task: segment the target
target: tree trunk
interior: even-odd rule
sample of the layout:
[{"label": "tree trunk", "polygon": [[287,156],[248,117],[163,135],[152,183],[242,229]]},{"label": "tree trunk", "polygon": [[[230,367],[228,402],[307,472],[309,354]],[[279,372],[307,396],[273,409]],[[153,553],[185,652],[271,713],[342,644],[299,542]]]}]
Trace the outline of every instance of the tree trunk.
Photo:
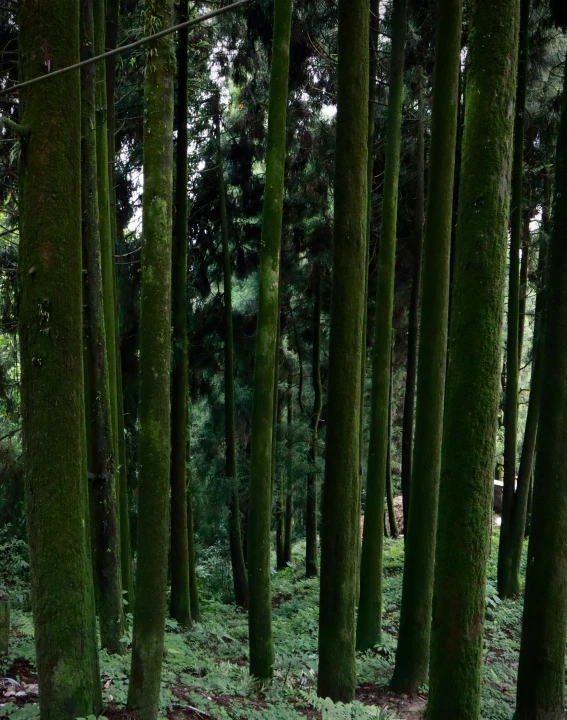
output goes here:
[{"label": "tree trunk", "polygon": [[[188,248],[188,157],[188,29],[179,31],[177,51],[177,103],[175,115],[175,124],[177,132],[176,152],[175,215],[173,231],[172,264],[172,354],[173,358],[171,384],[171,543],[170,562],[171,582],[170,615],[184,627],[189,629],[192,620],[191,615],[189,577],[189,551],[187,517],[187,472],[188,391],[187,274]],[[182,22],[187,19],[188,0],[182,0],[178,8],[178,21]]]},{"label": "tree trunk", "polygon": [[531,214],[529,210],[523,214],[522,239],[520,274],[519,307],[518,330],[518,354],[519,372],[522,368],[523,347],[528,281],[528,269],[531,239],[530,232]]},{"label": "tree trunk", "polygon": [[[172,228],[173,120],[175,58],[172,37],[168,36],[150,44],[151,60],[146,66],[144,89],[144,166],[142,277],[140,332],[140,362],[138,530],[137,551],[138,555],[131,672],[127,706],[139,715],[140,720],[155,720],[158,712],[166,610],[167,560],[169,541],[168,507],[169,503],[171,424],[170,409]],[[173,16],[173,0],[147,0],[145,5],[146,34],[170,27]]]},{"label": "tree trunk", "polygon": [[504,447],[504,480],[500,537],[498,557],[498,591],[501,598],[510,597],[519,591],[518,582],[519,578],[513,576],[512,567],[511,528],[515,493],[516,473],[519,369],[520,266],[520,249],[522,237],[523,160],[524,146],[525,111],[528,73],[528,56],[530,0],[521,0],[520,37],[514,130],[514,148],[511,193],[511,219],[509,269],[507,341],[506,352],[506,371]]},{"label": "tree trunk", "polygon": [[235,599],[236,604],[242,607],[246,606],[248,591],[247,576],[242,546],[239,492],[236,455],[233,341],[232,306],[232,273],[228,231],[228,222],[226,204],[226,197],[221,146],[220,106],[216,116],[218,178],[224,277],[224,352],[225,364],[224,368],[225,386],[225,472],[230,485],[229,520],[229,540]]},{"label": "tree trunk", "polygon": [[[386,496],[389,528],[391,537],[394,538],[398,537],[399,532],[395,514],[393,492],[391,458],[392,428],[393,387],[393,364],[392,367],[389,407],[388,442],[386,474]],[[393,354],[393,342],[392,344],[392,356]]]},{"label": "tree trunk", "polygon": [[567,492],[565,481],[567,470],[567,452],[565,444],[565,428],[567,417],[567,406],[564,388],[567,369],[567,248],[564,235],[567,221],[567,207],[564,200],[567,189],[567,64],[566,60],[562,109],[557,148],[553,213],[549,247],[549,262],[546,290],[546,308],[544,349],[542,360],[544,367],[537,443],[538,447],[535,469],[533,499],[518,679],[516,720],[558,720],[564,717],[565,644],[567,639],[567,539],[565,532],[567,521]]},{"label": "tree trunk", "polygon": [[291,563],[292,555],[292,535],[293,513],[293,497],[292,493],[293,471],[293,406],[292,383],[292,375],[289,371],[288,378],[287,417],[287,453],[288,457],[286,477],[285,500],[284,547],[283,558],[285,566]]},{"label": "tree trunk", "polygon": [[430,157],[429,188],[423,262],[421,337],[418,362],[417,399],[412,491],[416,510],[410,508],[409,529],[405,531],[405,557],[399,637],[392,686],[399,691],[414,692],[427,681],[428,674],[437,516],[441,462],[447,345],[453,194],[459,99],[459,80],[462,22],[462,0],[440,0],[438,11]]},{"label": "tree trunk", "polygon": [[[87,354],[86,373],[88,377],[85,384],[89,393],[86,418],[89,447],[87,452],[89,477],[92,487],[92,517],[95,558],[94,566],[97,590],[97,608],[100,622],[101,644],[106,650],[121,651],[124,623],[120,557],[119,517],[115,447],[112,423],[110,385],[105,323],[98,206],[95,83],[95,66],[91,65],[81,69],[81,175],[82,241],[84,277],[84,306]],[[94,55],[94,32],[95,26],[92,0],[83,0],[81,10],[81,58],[86,59]]]},{"label": "tree trunk", "polygon": [[271,622],[270,549],[271,491],[270,474],[272,450],[273,416],[273,394],[278,330],[280,242],[283,209],[288,75],[292,0],[274,0],[274,36],[270,82],[266,170],[260,263],[260,284],[253,397],[248,533],[249,613],[250,674],[261,680],[272,676],[274,655]]},{"label": "tree trunk", "polygon": [[311,436],[307,462],[312,466],[312,471],[308,473],[307,480],[306,525],[306,577],[313,577],[317,575],[317,477],[316,466],[318,451],[318,432],[320,417],[322,409],[322,389],[320,356],[321,334],[321,269],[318,262],[315,268],[315,292],[313,326],[313,343],[312,380],[314,396],[314,402],[311,417]]},{"label": "tree trunk", "polygon": [[[20,304],[19,325],[22,369],[21,386],[25,496],[31,570],[37,668],[41,690],[40,720],[69,720],[99,712],[102,705],[99,675],[92,577],[89,548],[82,343],[81,180],[80,73],[71,73],[20,90],[23,153],[20,168]],[[53,71],[79,62],[79,0],[58,0],[40,5],[30,0],[19,2],[19,40],[20,80],[25,81],[46,74],[46,52]]]},{"label": "tree trunk", "polygon": [[362,333],[363,329],[367,218],[368,93],[369,77],[369,0],[339,0],[338,51],[338,89],[335,170],[333,264],[327,420],[325,476],[323,495],[321,532],[322,538],[319,633],[318,695],[347,703],[353,700],[356,681],[355,649],[356,551],[360,524],[359,501],[359,453]]},{"label": "tree trunk", "polygon": [[386,161],[382,207],[382,219],[378,265],[375,331],[373,355],[371,413],[365,512],[360,571],[360,596],[356,637],[357,650],[365,650],[371,648],[380,641],[382,606],[382,580],[381,576],[383,539],[382,524],[388,432],[388,411],[390,386],[392,321],[395,263],[398,187],[400,160],[404,56],[406,25],[406,0],[394,0],[392,13],[392,46],[390,60],[390,77],[387,119]]},{"label": "tree trunk", "polygon": [[[376,96],[378,61],[379,25],[380,17],[379,13],[380,5],[380,0],[370,0],[369,21],[369,89],[368,112],[367,167],[367,196],[366,256],[365,265],[364,294],[364,307],[361,366],[361,406],[360,451],[359,466],[361,479],[363,472],[364,420],[366,373],[367,339],[367,316],[370,251],[370,242],[372,227],[372,203],[374,184],[374,167],[375,155],[374,144],[376,117]],[[362,488],[362,481],[358,485]]]},{"label": "tree trunk", "polygon": [[510,173],[512,158],[513,120],[518,50],[519,10],[518,0],[476,0],[470,20],[466,109],[462,156],[449,363],[446,389],[434,587],[428,715],[433,720],[479,720],[486,580],[493,485],[495,437],[499,399],[500,345],[505,281]]},{"label": "tree trunk", "polygon": [[[116,321],[116,338],[117,412],[118,454],[118,491],[119,499],[122,586],[131,613],[133,610],[133,583],[128,491],[127,486],[127,465],[124,421],[123,388],[120,345],[120,334],[119,323]],[[110,189],[112,247],[116,249],[118,234],[116,211],[116,180],[115,165],[116,161],[115,116],[116,56],[106,58],[107,123]],[[106,50],[116,49],[119,17],[119,0],[106,0]],[[115,261],[113,261],[116,318],[119,318],[118,281]]]},{"label": "tree trunk", "polygon": [[425,164],[424,131],[423,68],[420,68],[418,83],[418,112],[417,137],[417,189],[415,223],[414,263],[410,302],[408,313],[408,351],[402,433],[401,481],[403,501],[404,537],[407,538],[409,522],[409,508],[411,488],[416,379],[418,342],[418,321],[421,286],[421,262],[424,226]]}]

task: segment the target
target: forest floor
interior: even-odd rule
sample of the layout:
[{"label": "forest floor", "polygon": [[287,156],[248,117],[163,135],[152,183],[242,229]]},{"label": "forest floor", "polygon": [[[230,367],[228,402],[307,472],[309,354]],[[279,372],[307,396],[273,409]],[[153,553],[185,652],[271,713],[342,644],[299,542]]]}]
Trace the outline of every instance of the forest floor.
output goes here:
[{"label": "forest floor", "polygon": [[[402,581],[404,541],[388,539],[385,543],[384,627],[381,645],[372,651],[357,656],[359,685],[353,705],[336,705],[316,697],[318,605],[318,580],[303,578],[303,543],[295,544],[293,564],[282,572],[273,574],[273,623],[276,657],[273,680],[260,689],[255,687],[248,674],[247,621],[245,613],[222,601],[228,590],[230,577],[228,567],[219,572],[220,556],[211,551],[202,554],[200,569],[202,621],[186,633],[170,620],[167,626],[160,720],[231,718],[238,720],[296,720],[300,718],[319,718],[329,720],[374,718],[408,720],[423,719],[428,687],[413,696],[391,693],[387,686],[393,670]],[[495,589],[497,530],[495,526],[487,591],[482,720],[509,720],[513,714],[522,610],[522,599],[499,602]],[[0,720],[38,720],[37,681],[34,670],[33,628],[30,614],[14,611],[9,663],[0,669]],[[103,716],[109,720],[135,720],[123,708],[126,700],[129,657],[101,652],[100,659],[105,710]]]}]

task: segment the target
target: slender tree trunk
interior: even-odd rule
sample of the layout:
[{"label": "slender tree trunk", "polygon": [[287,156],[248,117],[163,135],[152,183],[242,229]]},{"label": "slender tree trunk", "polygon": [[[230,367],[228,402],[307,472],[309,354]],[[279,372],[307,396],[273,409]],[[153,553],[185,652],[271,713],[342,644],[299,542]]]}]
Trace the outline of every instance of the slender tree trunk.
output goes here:
[{"label": "slender tree trunk", "polygon": [[367,168],[367,212],[365,269],[364,288],[364,304],[361,367],[361,398],[360,415],[358,504],[359,530],[356,537],[357,544],[356,553],[356,601],[357,605],[360,595],[360,578],[361,544],[360,521],[362,513],[362,491],[364,440],[365,398],[367,367],[368,309],[368,295],[371,235],[372,231],[375,148],[374,140],[375,130],[378,60],[379,27],[380,21],[380,0],[370,0],[369,15],[369,80],[368,113]]},{"label": "slender tree trunk", "polygon": [[511,565],[512,554],[511,543],[511,528],[515,493],[517,442],[519,363],[520,273],[520,251],[522,236],[523,163],[524,147],[525,112],[527,85],[530,0],[521,0],[520,36],[514,131],[514,149],[511,192],[511,220],[509,265],[505,408],[504,449],[504,479],[501,526],[498,559],[498,590],[500,597],[506,598],[519,592],[518,577],[514,578]]},{"label": "slender tree trunk", "polygon": [[292,555],[292,534],[293,512],[293,497],[292,493],[293,471],[293,406],[292,383],[292,375],[289,371],[288,378],[287,417],[287,451],[288,457],[286,477],[285,506],[285,534],[283,558],[285,566],[291,563]]},{"label": "slender tree trunk", "polygon": [[[118,463],[118,483],[120,526],[122,587],[129,605],[129,610],[133,611],[133,582],[128,493],[127,486],[127,465],[124,420],[123,391],[119,323],[116,321],[116,356]],[[115,134],[115,98],[116,76],[116,56],[106,58],[107,122],[110,189],[112,247],[116,249],[118,233],[116,214],[116,176],[115,167],[116,157]],[[119,0],[106,0],[106,50],[114,49],[117,45],[117,39],[119,16]],[[115,305],[115,317],[119,318],[118,284],[115,260],[113,262]]]},{"label": "slender tree trunk", "polygon": [[[173,120],[175,59],[172,37],[165,37],[150,44],[151,60],[146,67],[144,87],[144,174],[141,317],[140,322],[140,361],[138,533],[137,548],[138,555],[131,672],[127,707],[137,713],[141,720],[156,720],[158,710],[166,610],[167,558],[169,542],[168,510],[169,500],[171,425],[170,409],[172,228]],[[171,26],[173,17],[173,0],[147,0],[145,6],[146,34]]]},{"label": "slender tree trunk", "polygon": [[359,459],[361,356],[364,308],[364,289],[367,225],[368,88],[369,68],[369,0],[339,0],[338,51],[338,93],[335,168],[333,267],[333,285],[330,321],[329,373],[325,473],[321,527],[322,538],[319,632],[318,695],[337,701],[350,702],[354,696],[356,680],[355,649],[356,553],[360,524],[359,501]]},{"label": "slender tree trunk", "polygon": [[567,221],[567,207],[564,200],[567,189],[567,65],[566,61],[562,108],[556,158],[554,203],[549,249],[549,262],[546,291],[546,305],[549,310],[545,319],[546,328],[542,361],[544,365],[532,510],[518,679],[516,720],[559,720],[564,717],[565,693],[564,687],[565,665],[565,646],[567,638],[567,539],[565,532],[567,521],[567,490],[565,482],[567,471],[567,449],[565,443],[566,410],[565,379],[567,372],[567,248],[564,235]]},{"label": "slender tree trunk", "polygon": [[270,477],[272,449],[273,417],[273,391],[278,330],[280,243],[283,210],[287,98],[292,0],[274,0],[274,35],[270,83],[266,169],[260,264],[260,285],[253,401],[248,528],[249,616],[250,674],[260,679],[272,677],[274,654],[271,623],[270,553],[271,488]]},{"label": "slender tree trunk", "polygon": [[410,526],[405,538],[405,558],[399,636],[392,687],[404,692],[414,692],[427,681],[428,674],[437,516],[442,444],[448,321],[454,168],[458,118],[460,57],[462,24],[462,0],[440,0],[438,10],[430,159],[429,188],[423,262],[421,337],[418,362],[417,399],[412,492],[415,504],[410,505]]},{"label": "slender tree trunk", "polygon": [[536,316],[534,325],[532,371],[530,386],[530,394],[516,490],[514,497],[510,529],[509,543],[510,559],[510,586],[516,595],[520,592],[520,568],[532,483],[537,431],[539,419],[544,368],[543,359],[545,340],[544,311],[544,279],[546,271],[547,255],[546,240],[540,244],[538,267],[538,272],[540,285],[536,300]]},{"label": "slender tree trunk", "polygon": [[317,481],[316,464],[318,452],[318,430],[322,406],[322,389],[320,356],[321,334],[321,269],[318,262],[314,271],[316,275],[313,326],[313,343],[312,380],[314,396],[313,410],[311,416],[311,436],[308,457],[308,463],[312,466],[312,471],[308,473],[307,480],[306,522],[306,577],[312,577],[317,575]]},{"label": "slender tree trunk", "polygon": [[382,207],[382,220],[377,284],[375,333],[373,351],[371,414],[365,513],[360,572],[360,595],[356,641],[358,650],[371,649],[380,639],[381,630],[382,580],[381,575],[383,538],[382,523],[388,432],[388,413],[391,361],[391,343],[399,172],[400,161],[404,54],[406,27],[406,0],[393,0],[392,21],[392,44],[390,60],[390,78],[388,103],[386,161]]},{"label": "slender tree trunk", "polygon": [[428,719],[433,720],[479,720],[486,576],[493,486],[495,436],[499,399],[500,345],[505,281],[510,172],[512,161],[513,120],[518,50],[519,10],[518,0],[477,0],[470,18],[466,108],[456,250],[449,366],[447,375],[436,552],[429,685]]},{"label": "slender tree trunk", "polygon": [[421,286],[421,261],[424,225],[425,165],[424,132],[423,69],[420,67],[417,92],[418,101],[417,148],[417,194],[416,201],[414,263],[410,303],[408,314],[408,351],[402,432],[401,480],[403,501],[404,537],[408,535],[410,493],[411,492],[413,442],[418,341],[418,321]]},{"label": "slender tree trunk", "polygon": [[240,506],[236,454],[235,420],[234,377],[232,307],[232,273],[228,231],[228,222],[226,204],[226,197],[221,146],[220,106],[216,116],[216,129],[218,153],[217,158],[218,170],[219,200],[223,256],[224,307],[225,409],[225,472],[230,484],[229,521],[229,538],[234,591],[236,604],[242,607],[246,606],[248,590],[247,576],[242,545],[240,519]]},{"label": "slender tree trunk", "polygon": [[[392,429],[393,386],[393,365],[392,365],[390,394],[389,407],[388,442],[386,476],[386,496],[388,517],[388,521],[390,532],[390,536],[394,538],[398,537],[399,532],[395,513],[393,493],[391,457]],[[393,353],[393,342],[392,344],[392,355]]]},{"label": "slender tree trunk", "polygon": [[[367,325],[368,315],[367,311],[370,255],[370,242],[372,227],[372,203],[374,184],[374,168],[375,154],[374,145],[376,109],[376,96],[378,61],[379,25],[379,6],[380,0],[370,0],[369,21],[369,79],[367,161],[367,192],[368,196],[367,205],[366,252],[364,290],[364,306],[361,369],[361,405],[360,452],[359,465],[361,479],[363,472],[364,418],[364,402],[366,379],[367,333]],[[359,482],[360,489],[363,484]]]},{"label": "slender tree trunk", "polygon": [[[179,31],[177,51],[177,103],[175,115],[175,124],[177,132],[176,155],[175,216],[173,231],[172,266],[172,352],[173,358],[171,384],[171,542],[170,562],[171,582],[170,611],[171,617],[187,628],[191,626],[191,617],[189,575],[189,551],[187,517],[187,448],[188,416],[188,384],[187,279],[188,244],[188,157],[188,29]],[[178,19],[181,23],[187,18],[188,0],[182,0],[178,9]]]},{"label": "slender tree trunk", "polygon": [[528,268],[530,253],[530,245],[531,241],[530,230],[530,224],[531,220],[530,211],[523,213],[522,239],[520,274],[519,310],[518,327],[518,354],[519,372],[522,367],[523,346],[528,280]]},{"label": "slender tree trunk", "polygon": [[[280,323],[280,313],[278,313],[278,329],[276,351],[274,386],[273,421],[272,444],[271,479],[272,491],[272,498],[275,498],[274,510],[276,529],[276,566],[277,570],[285,569],[284,554],[284,518],[283,479],[277,465],[277,454],[278,442],[281,432],[281,421],[282,407],[279,389],[279,361],[281,340]],[[281,289],[280,291],[279,305],[281,313]],[[281,282],[281,264],[280,266],[280,284]]]},{"label": "slender tree trunk", "polygon": [[191,464],[191,449],[190,424],[188,421],[187,444],[187,494],[186,492],[187,512],[188,546],[189,568],[190,602],[192,621],[196,623],[200,622],[200,608],[196,570],[195,533],[194,527],[193,504],[192,479]]},{"label": "slender tree trunk", "polygon": [[[88,329],[86,341],[89,402],[87,418],[89,448],[87,452],[89,476],[92,486],[95,568],[102,648],[116,651],[122,650],[121,638],[124,631],[124,623],[120,555],[119,519],[115,447],[112,428],[110,388],[105,325],[98,208],[95,91],[95,66],[84,67],[81,73],[81,126],[82,130],[81,161],[82,247],[83,251],[85,323]],[[81,10],[81,59],[91,58],[94,53],[94,21],[92,0],[83,0]]]},{"label": "slender tree trunk", "polygon": [[[100,711],[102,703],[99,676],[92,576],[89,548],[82,343],[81,238],[81,157],[80,74],[72,73],[22,89],[20,97],[21,138],[23,149],[20,171],[20,306],[19,325],[22,369],[21,386],[25,499],[30,556],[37,667],[41,691],[40,720],[70,720]],[[53,70],[79,62],[79,0],[55,0],[41,6],[30,0],[19,2],[19,78],[23,81],[46,74],[46,61]]]}]

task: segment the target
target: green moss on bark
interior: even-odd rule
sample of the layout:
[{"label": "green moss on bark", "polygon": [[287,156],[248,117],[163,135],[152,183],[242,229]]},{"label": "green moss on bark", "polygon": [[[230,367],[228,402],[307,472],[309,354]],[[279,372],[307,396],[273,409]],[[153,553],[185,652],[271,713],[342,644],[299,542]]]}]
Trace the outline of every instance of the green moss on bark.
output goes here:
[{"label": "green moss on bark", "polygon": [[333,266],[329,366],[325,476],[323,493],[321,531],[321,569],[319,635],[318,695],[349,703],[353,699],[356,681],[355,651],[356,551],[358,546],[359,520],[359,458],[361,358],[364,306],[364,282],[366,265],[369,41],[369,0],[339,0],[337,129],[335,159]]},{"label": "green moss on bark", "polygon": [[283,210],[287,99],[292,0],[274,0],[274,34],[270,83],[266,169],[260,262],[260,283],[253,395],[249,506],[247,533],[249,586],[249,618],[250,674],[261,679],[272,677],[274,653],[271,622],[270,549],[272,437],[274,400],[273,392],[278,331],[280,243]]},{"label": "green moss on bark", "polygon": [[[96,137],[95,68],[91,65],[81,70],[81,100],[82,154],[81,163],[82,239],[84,278],[84,313],[85,317],[88,379],[85,384],[90,394],[86,419],[88,426],[87,436],[90,446],[87,453],[93,512],[91,519],[93,527],[98,610],[102,648],[121,652],[124,627],[120,557],[120,539],[114,438],[112,430],[111,403],[104,309],[98,202]],[[81,58],[86,59],[94,56],[94,20],[92,0],[83,0],[81,7]]]},{"label": "green moss on bark", "polygon": [[500,344],[503,314],[510,179],[520,4],[515,0],[476,0],[470,20],[466,102],[456,250],[448,373],[447,377],[433,603],[428,714],[429,720],[479,720],[485,600],[486,565],[488,560],[496,425],[499,400]]},{"label": "green moss on bark", "polygon": [[[140,720],[156,720],[158,710],[166,609],[167,559],[169,540],[169,524],[168,519],[171,433],[170,412],[172,217],[173,112],[175,59],[171,36],[150,43],[147,57],[144,88],[144,170],[142,276],[140,334],[140,392],[139,415],[140,428],[138,516],[138,556],[131,673],[127,705],[138,714]],[[173,0],[147,0],[145,7],[147,34],[172,25]]]},{"label": "green moss on bark", "polygon": [[[101,699],[95,626],[94,599],[89,550],[82,349],[80,109],[80,74],[72,73],[21,90],[20,101],[21,122],[30,131],[23,148],[20,170],[20,249],[19,266],[21,295],[19,325],[22,369],[21,384],[24,472],[37,664],[41,693],[40,720],[69,720],[100,711]],[[19,79],[26,80],[45,74],[46,53],[52,71],[79,62],[79,0],[55,0],[45,5],[25,0],[19,4]]]},{"label": "green moss on bark", "polygon": [[427,681],[428,672],[437,514],[442,441],[448,318],[453,189],[459,94],[459,82],[462,18],[462,0],[440,0],[438,9],[430,158],[428,205],[423,251],[421,331],[418,362],[416,423],[413,462],[412,493],[405,542],[405,556],[400,627],[392,686],[398,691],[415,692]]},{"label": "green moss on bark", "polygon": [[528,492],[523,492],[519,496],[515,490],[516,478],[519,373],[520,267],[520,250],[522,235],[522,216],[525,112],[528,75],[528,57],[530,0],[521,0],[519,57],[514,129],[514,148],[511,189],[511,217],[508,298],[508,319],[506,353],[506,384],[504,418],[505,422],[504,443],[504,480],[502,510],[502,520],[499,543],[497,584],[500,597],[504,598],[519,594],[519,576],[512,566],[512,559],[519,540],[521,549],[523,533],[519,536],[512,529],[514,512],[519,499],[525,506]]},{"label": "green moss on bark", "polygon": [[[171,551],[170,555],[171,583],[170,615],[185,627],[190,627],[191,623],[186,487],[188,399],[187,271],[188,249],[188,167],[187,163],[188,141],[188,29],[179,32],[177,58],[177,103],[175,123],[177,134],[176,157],[175,216],[173,240],[172,291],[172,338],[173,360],[171,390]],[[187,19],[188,1],[182,0],[178,10],[178,21],[182,22]]]},{"label": "green moss on bark", "polygon": [[391,360],[391,344],[399,173],[400,161],[404,55],[406,24],[406,0],[394,0],[392,13],[392,47],[390,57],[390,74],[387,119],[386,163],[385,168],[377,284],[375,330],[373,353],[371,409],[364,526],[360,570],[360,596],[356,637],[357,650],[370,649],[380,641],[382,592],[381,576],[383,537],[383,500],[385,495]]},{"label": "green moss on bark", "polygon": [[555,187],[549,250],[549,263],[546,287],[546,325],[543,358],[543,380],[537,441],[538,447],[535,470],[533,498],[517,691],[516,720],[559,720],[564,717],[565,644],[567,639],[567,537],[565,533],[567,522],[567,450],[565,442],[565,431],[567,415],[567,397],[564,390],[567,371],[567,246],[564,235],[567,218],[565,198],[567,191],[567,65],[566,61],[563,95],[563,105],[559,129],[555,171]]}]

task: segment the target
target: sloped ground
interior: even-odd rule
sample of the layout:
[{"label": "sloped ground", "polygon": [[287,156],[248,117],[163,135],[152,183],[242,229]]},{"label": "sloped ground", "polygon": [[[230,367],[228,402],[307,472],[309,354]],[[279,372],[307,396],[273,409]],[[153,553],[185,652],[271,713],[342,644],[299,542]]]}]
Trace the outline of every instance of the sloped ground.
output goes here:
[{"label": "sloped ground", "polygon": [[[350,706],[335,705],[317,698],[315,691],[317,661],[318,581],[303,579],[303,543],[294,546],[294,564],[273,577],[273,611],[276,652],[274,680],[262,688],[255,688],[248,674],[247,621],[243,612],[220,600],[230,584],[230,573],[217,554],[204,552],[199,574],[203,583],[201,603],[202,623],[185,632],[168,620],[161,706],[161,720],[224,718],[276,720],[296,720],[300,718],[323,718],[327,720],[378,718],[386,719],[419,720],[424,716],[427,688],[413,697],[393,693],[386,688],[393,669],[402,580],[403,544],[401,540],[385,540],[384,629],[381,647],[357,657],[359,684],[355,702]],[[486,720],[511,720],[513,712],[521,614],[521,600],[499,603],[494,588],[497,536],[489,569],[489,577],[482,718]],[[0,669],[0,692],[0,720],[38,720],[36,675],[33,666],[33,629],[30,615],[15,611],[10,654],[7,665]],[[110,720],[135,720],[133,715],[121,709],[126,701],[129,658],[101,652],[101,676],[105,705],[104,717]]]}]

